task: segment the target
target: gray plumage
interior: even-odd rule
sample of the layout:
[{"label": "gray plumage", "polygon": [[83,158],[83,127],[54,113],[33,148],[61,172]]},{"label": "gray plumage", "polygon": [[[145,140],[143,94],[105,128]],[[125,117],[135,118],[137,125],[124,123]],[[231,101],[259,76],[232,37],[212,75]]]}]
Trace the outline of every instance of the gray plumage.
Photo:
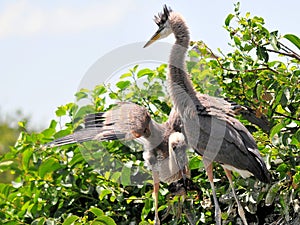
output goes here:
[{"label": "gray plumage", "polygon": [[145,47],[157,40],[165,37],[172,33],[174,34],[176,40],[171,51],[169,60],[168,89],[172,100],[183,122],[184,132],[188,145],[190,146],[202,156],[209,180],[212,187],[215,206],[216,223],[221,225],[221,212],[218,203],[213,182],[212,167],[212,162],[215,161],[223,165],[224,169],[232,187],[233,192],[237,202],[239,213],[244,223],[247,224],[243,210],[237,198],[233,187],[230,170],[235,170],[245,177],[249,175],[253,175],[258,179],[263,182],[269,183],[272,179],[259,152],[255,141],[252,136],[242,123],[233,117],[233,113],[225,106],[229,104],[224,100],[210,101],[204,96],[196,92],[186,71],[185,64],[185,56],[189,45],[190,37],[188,28],[183,17],[179,14],[164,6],[163,13],[154,19],[159,29],[146,44]]},{"label": "gray plumage", "polygon": [[107,112],[103,112],[87,115],[84,120],[84,128],[64,137],[58,139],[51,142],[46,145],[48,147],[55,147],[69,144],[80,143],[88,141],[129,140],[134,140],[142,144],[144,149],[143,156],[146,165],[152,172],[154,184],[155,218],[156,224],[159,224],[158,209],[158,199],[159,181],[170,183],[180,179],[189,177],[188,161],[186,153],[187,146],[185,142],[184,136],[181,132],[181,120],[176,110],[172,110],[167,121],[161,125],[152,119],[146,108],[140,106],[136,104],[128,102],[119,102],[117,106]]}]

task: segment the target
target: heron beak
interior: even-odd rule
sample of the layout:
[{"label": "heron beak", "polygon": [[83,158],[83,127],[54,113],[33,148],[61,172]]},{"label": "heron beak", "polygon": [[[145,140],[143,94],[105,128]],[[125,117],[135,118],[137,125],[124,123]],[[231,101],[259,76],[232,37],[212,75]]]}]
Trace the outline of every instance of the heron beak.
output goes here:
[{"label": "heron beak", "polygon": [[144,46],[143,48],[145,48],[152,44],[153,43],[161,38],[161,34],[159,33],[161,33],[161,29],[159,29],[151,38]]}]

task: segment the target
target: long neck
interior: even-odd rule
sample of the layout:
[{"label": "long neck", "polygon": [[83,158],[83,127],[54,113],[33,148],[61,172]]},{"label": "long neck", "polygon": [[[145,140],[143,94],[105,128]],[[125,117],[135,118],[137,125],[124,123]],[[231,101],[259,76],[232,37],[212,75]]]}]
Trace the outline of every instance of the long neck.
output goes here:
[{"label": "long neck", "polygon": [[170,20],[170,25],[175,36],[176,41],[172,48],[169,60],[169,74],[168,81],[169,91],[172,99],[175,105],[180,111],[189,105],[189,100],[196,99],[196,94],[189,76],[186,71],[185,60],[186,54],[188,49],[190,38],[189,32],[183,18],[178,14],[172,13]]},{"label": "long neck", "polygon": [[157,157],[158,151],[157,153],[158,148],[164,141],[164,133],[165,129],[163,125],[159,124],[152,120],[151,120],[149,124],[149,127],[151,134],[149,137],[141,137],[137,139],[141,144],[143,144],[144,149],[143,156],[146,165],[153,169],[152,167],[157,161]]},{"label": "long neck", "polygon": [[139,138],[139,141],[144,145],[144,149],[149,150],[149,151],[152,150],[158,146],[162,141],[164,137],[164,134],[165,130],[164,126],[158,123],[153,120],[151,120],[149,124],[149,127],[151,134],[148,138],[144,137]]}]

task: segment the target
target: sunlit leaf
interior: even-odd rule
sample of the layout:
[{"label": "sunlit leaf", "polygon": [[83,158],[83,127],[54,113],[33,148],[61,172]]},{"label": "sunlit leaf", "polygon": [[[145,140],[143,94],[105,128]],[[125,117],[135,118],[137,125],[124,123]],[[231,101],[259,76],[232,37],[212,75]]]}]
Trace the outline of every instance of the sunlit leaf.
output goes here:
[{"label": "sunlit leaf", "polygon": [[233,14],[229,14],[226,18],[225,21],[225,25],[228,26],[229,26],[230,22],[232,19],[233,17],[234,19],[234,15]]},{"label": "sunlit leaf", "polygon": [[276,125],[272,127],[270,134],[270,138],[273,138],[275,134],[279,133],[280,131],[285,125],[284,123],[280,123],[276,124]]},{"label": "sunlit leaf", "polygon": [[82,92],[80,91],[76,93],[75,96],[77,101],[79,101],[80,100],[88,97],[88,94],[86,92]]},{"label": "sunlit leaf", "polygon": [[125,73],[120,76],[120,80],[121,79],[128,77],[132,77],[132,73],[128,72],[129,73]]},{"label": "sunlit leaf", "polygon": [[116,225],[116,224],[113,219],[107,216],[103,216],[105,215],[101,216],[100,216],[95,219],[91,224],[94,225]]},{"label": "sunlit leaf", "polygon": [[203,168],[204,164],[203,166],[203,161],[197,156],[195,157],[194,157],[190,160],[189,164],[189,168],[192,170],[194,169],[198,169]]},{"label": "sunlit leaf", "polygon": [[29,167],[29,164],[31,157],[33,153],[31,149],[28,149],[24,151],[22,157],[23,155],[22,160],[23,169],[26,171]]},{"label": "sunlit leaf", "polygon": [[97,85],[94,90],[95,91],[93,91],[96,96],[99,96],[106,93],[107,92],[106,88],[102,83],[101,85]]},{"label": "sunlit leaf", "polygon": [[79,217],[75,215],[70,215],[72,216],[68,216],[64,221],[62,225],[70,225],[74,224],[75,221],[79,219]]},{"label": "sunlit leaf", "polygon": [[55,113],[56,113],[56,116],[60,117],[66,115],[66,113],[67,109],[63,106],[62,106],[58,107],[58,108]]},{"label": "sunlit leaf", "polygon": [[119,81],[117,84],[116,82],[116,86],[120,89],[123,90],[130,86],[131,82],[127,80],[128,81]]},{"label": "sunlit leaf", "polygon": [[102,189],[99,195],[99,199],[102,200],[103,200],[103,198],[112,193],[111,190],[107,189],[104,189],[103,191]]},{"label": "sunlit leaf", "polygon": [[61,168],[61,166],[58,161],[59,160],[57,160],[53,158],[47,158],[49,159],[45,159],[39,167],[38,171],[39,175],[39,176],[43,178],[47,173],[50,173],[57,170],[57,169]]},{"label": "sunlit leaf", "polygon": [[0,161],[0,172],[7,170],[9,167],[10,169],[10,166],[14,164],[14,161],[10,160],[6,161]]},{"label": "sunlit leaf", "polygon": [[153,70],[146,68],[141,70],[137,73],[137,77],[140,78],[147,75],[151,75],[150,76],[154,74]]},{"label": "sunlit leaf", "polygon": [[92,207],[92,209],[91,207],[89,211],[93,213],[95,216],[99,217],[104,215],[104,213],[101,209],[94,207]]},{"label": "sunlit leaf", "polygon": [[285,38],[291,42],[293,44],[300,50],[300,38],[297,36],[293,34],[287,34],[283,36]]}]

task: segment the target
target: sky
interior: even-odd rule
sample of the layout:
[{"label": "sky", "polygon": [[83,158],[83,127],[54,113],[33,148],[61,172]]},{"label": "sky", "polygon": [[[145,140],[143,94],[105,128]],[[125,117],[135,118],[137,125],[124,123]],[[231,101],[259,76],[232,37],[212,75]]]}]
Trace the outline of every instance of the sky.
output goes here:
[{"label": "sky", "polygon": [[[140,42],[145,43],[153,34],[157,28],[153,20],[154,15],[161,11],[164,4],[181,13],[185,18],[189,26],[192,40],[202,40],[213,50],[219,48],[225,51],[229,49],[228,44],[230,40],[228,35],[224,28],[224,21],[229,13],[233,13],[235,1],[230,0],[190,1],[182,1],[178,0],[168,1],[114,0],[87,1],[73,0],[66,1],[3,0],[0,3],[0,74],[1,78],[0,87],[0,117],[13,114],[16,110],[20,110],[30,118],[32,126],[40,129],[46,128],[51,120],[56,118],[55,111],[58,106],[75,101],[74,95],[80,86],[82,80],[87,72],[96,61],[107,54],[123,46]],[[279,4],[271,0],[245,0],[240,3],[243,16],[247,11],[252,15],[262,16],[265,20],[265,25],[270,31],[279,30],[280,34],[291,33],[300,36],[300,16],[299,12],[300,2],[295,0],[287,0]],[[175,38],[169,37],[166,42],[173,42]],[[116,70],[120,69],[118,64]]]}]

